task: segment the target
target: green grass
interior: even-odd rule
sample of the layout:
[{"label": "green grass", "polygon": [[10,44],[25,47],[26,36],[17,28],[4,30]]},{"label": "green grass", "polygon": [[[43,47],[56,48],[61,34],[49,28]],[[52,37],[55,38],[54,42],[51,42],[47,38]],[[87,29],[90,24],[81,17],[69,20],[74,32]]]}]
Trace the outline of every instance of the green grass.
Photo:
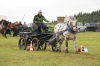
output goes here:
[{"label": "green grass", "polygon": [[89,52],[87,53],[82,52],[84,53],[82,53],[74,54],[73,42],[71,41],[69,41],[69,53],[65,53],[65,46],[64,41],[62,47],[63,49],[62,50],[64,51],[60,52],[53,52],[50,45],[48,45],[46,50],[44,51],[39,51],[29,52],[25,50],[19,50],[18,45],[19,37],[10,37],[8,34],[8,39],[5,38],[0,35],[0,66],[100,66],[100,32],[88,32],[84,33],[85,32],[81,33],[78,33],[77,38],[77,47],[79,48],[81,42],[83,46],[87,47]]},{"label": "green grass", "polygon": [[48,24],[46,25],[54,28],[55,24]]}]

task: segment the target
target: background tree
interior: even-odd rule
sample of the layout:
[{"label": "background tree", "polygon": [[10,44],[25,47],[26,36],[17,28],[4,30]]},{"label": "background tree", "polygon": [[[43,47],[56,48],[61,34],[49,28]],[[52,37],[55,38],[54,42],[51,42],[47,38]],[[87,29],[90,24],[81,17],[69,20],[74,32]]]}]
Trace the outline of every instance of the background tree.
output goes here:
[{"label": "background tree", "polygon": [[88,23],[93,22],[100,22],[100,10],[96,11],[91,12],[93,13],[85,13],[79,12],[79,14],[77,16],[76,14],[74,15],[77,19],[78,23],[79,22],[85,23],[90,22]]}]

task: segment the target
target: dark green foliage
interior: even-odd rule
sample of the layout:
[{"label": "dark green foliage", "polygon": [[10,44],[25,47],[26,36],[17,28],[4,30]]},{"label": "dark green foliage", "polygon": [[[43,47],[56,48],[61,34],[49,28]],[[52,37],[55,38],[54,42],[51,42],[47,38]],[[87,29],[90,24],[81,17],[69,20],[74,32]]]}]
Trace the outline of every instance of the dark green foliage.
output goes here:
[{"label": "dark green foliage", "polygon": [[86,23],[89,22],[100,22],[100,10],[96,11],[94,13],[94,11],[91,13],[83,13],[81,12],[77,15],[73,15],[77,17],[77,21],[80,22]]}]

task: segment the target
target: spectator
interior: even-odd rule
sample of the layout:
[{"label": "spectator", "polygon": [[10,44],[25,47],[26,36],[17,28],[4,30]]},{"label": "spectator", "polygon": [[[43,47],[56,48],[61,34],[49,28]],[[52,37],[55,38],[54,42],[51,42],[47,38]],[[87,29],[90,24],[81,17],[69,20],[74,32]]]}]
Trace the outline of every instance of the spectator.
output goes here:
[{"label": "spectator", "polygon": [[18,25],[22,25],[21,21],[20,20]]},{"label": "spectator", "polygon": [[11,37],[11,26],[10,28],[11,22],[9,22],[7,27],[6,34],[9,34]]},{"label": "spectator", "polygon": [[97,23],[97,28],[99,32],[100,30],[100,23],[98,21]]},{"label": "spectator", "polygon": [[26,26],[26,22],[24,22],[25,27]]},{"label": "spectator", "polygon": [[98,24],[99,27],[98,28],[100,32],[100,21]]},{"label": "spectator", "polygon": [[17,20],[15,23],[16,26],[19,24]]}]

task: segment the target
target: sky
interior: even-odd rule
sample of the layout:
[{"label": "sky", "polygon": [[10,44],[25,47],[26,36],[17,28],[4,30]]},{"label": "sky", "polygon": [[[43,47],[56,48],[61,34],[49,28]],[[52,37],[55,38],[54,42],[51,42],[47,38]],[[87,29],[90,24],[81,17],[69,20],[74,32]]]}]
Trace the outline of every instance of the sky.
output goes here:
[{"label": "sky", "polygon": [[[86,13],[84,12],[91,13],[92,11],[96,11],[100,9],[100,0],[0,0],[0,15],[2,15],[7,16],[7,20],[11,21],[12,22],[18,21],[22,21],[23,24],[23,22],[30,23],[32,22],[35,15],[38,14],[39,9],[40,10],[42,10],[42,13],[45,17],[47,19],[50,21],[52,21],[57,20],[57,16],[67,16],[65,15],[69,16],[73,16],[74,14],[78,14],[80,12]],[[23,16],[25,15],[25,17]],[[23,18],[24,17],[24,20]]]}]

